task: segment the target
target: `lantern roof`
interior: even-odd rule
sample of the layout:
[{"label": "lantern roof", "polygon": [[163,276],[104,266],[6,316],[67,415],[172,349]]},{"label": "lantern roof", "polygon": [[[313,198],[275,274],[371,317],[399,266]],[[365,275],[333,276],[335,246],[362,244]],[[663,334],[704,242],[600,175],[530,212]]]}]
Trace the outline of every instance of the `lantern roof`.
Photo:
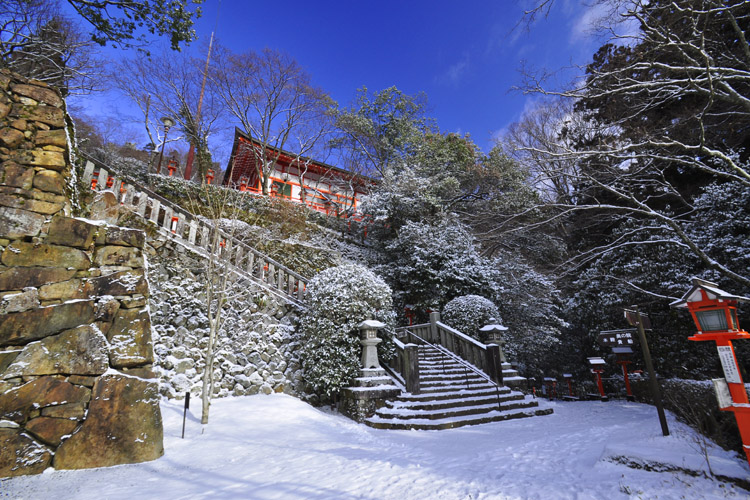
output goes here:
[{"label": "lantern roof", "polygon": [[589,363],[592,365],[602,365],[606,364],[606,363],[603,358],[599,357],[590,357],[588,358],[587,358]]},{"label": "lantern roof", "polygon": [[368,319],[359,324],[359,328],[364,329],[378,329],[383,328],[387,325],[377,320]]},{"label": "lantern roof", "polygon": [[689,291],[679,300],[670,303],[670,307],[675,308],[685,308],[689,302],[699,302],[704,300],[701,291],[705,293],[709,300],[729,301],[728,300],[743,302],[750,302],[750,298],[731,294],[719,288],[717,284],[712,282],[693,277],[692,279],[693,285]]},{"label": "lantern roof", "polygon": [[494,318],[489,318],[490,323],[484,326],[479,329],[480,332],[484,332],[505,331],[509,329],[502,325],[495,323],[498,321]]}]

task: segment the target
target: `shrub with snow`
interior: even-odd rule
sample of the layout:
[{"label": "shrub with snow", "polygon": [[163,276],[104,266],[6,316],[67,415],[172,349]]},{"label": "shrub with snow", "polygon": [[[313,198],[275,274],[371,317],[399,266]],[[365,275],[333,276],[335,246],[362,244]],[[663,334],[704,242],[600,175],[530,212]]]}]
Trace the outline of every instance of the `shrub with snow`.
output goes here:
[{"label": "shrub with snow", "polygon": [[367,319],[376,319],[388,325],[382,334],[384,341],[377,347],[381,362],[388,362],[393,357],[393,346],[390,340],[394,318],[390,288],[384,281],[366,268],[356,265],[345,265],[327,269],[314,276],[308,284],[307,303],[309,309],[302,320],[301,328],[303,337],[302,357],[306,381],[311,391],[326,399],[333,398],[357,376],[360,367],[361,349],[358,327],[361,322]]},{"label": "shrub with snow", "polygon": [[465,295],[457,297],[447,303],[444,308],[441,317],[443,322],[462,332],[475,338],[479,339],[479,328],[489,324],[492,317],[499,323],[500,321],[500,315],[497,306],[490,300],[477,295]]}]

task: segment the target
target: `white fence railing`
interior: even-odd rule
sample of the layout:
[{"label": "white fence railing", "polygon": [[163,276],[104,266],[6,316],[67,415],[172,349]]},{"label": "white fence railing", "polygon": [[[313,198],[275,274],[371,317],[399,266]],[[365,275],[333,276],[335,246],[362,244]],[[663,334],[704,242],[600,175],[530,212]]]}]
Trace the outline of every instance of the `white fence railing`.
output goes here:
[{"label": "white fence railing", "polygon": [[[168,235],[177,242],[207,256],[211,251],[230,267],[294,304],[301,305],[304,299],[308,279],[304,277],[218,228],[209,221],[199,218],[141,185],[128,180],[101,166],[97,166],[91,161],[87,161],[84,168],[83,179],[85,185],[96,191],[112,191],[123,206],[146,220],[154,223],[162,234]],[[213,237],[215,231],[219,231],[218,239],[219,243],[218,248],[211,249]]]}]

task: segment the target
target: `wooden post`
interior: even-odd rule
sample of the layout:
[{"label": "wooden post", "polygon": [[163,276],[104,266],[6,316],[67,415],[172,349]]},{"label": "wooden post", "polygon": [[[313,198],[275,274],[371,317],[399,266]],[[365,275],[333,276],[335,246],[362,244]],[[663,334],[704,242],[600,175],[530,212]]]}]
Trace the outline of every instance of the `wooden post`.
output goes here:
[{"label": "wooden post", "polygon": [[414,344],[406,344],[404,350],[402,372],[406,385],[407,392],[414,394],[420,394],[419,365],[418,346]]},{"label": "wooden post", "polygon": [[645,363],[649,374],[649,382],[652,395],[658,414],[662,430],[663,436],[669,436],[669,431],[664,410],[659,386],[654,369],[643,325],[643,321],[638,310],[638,306],[634,306],[634,310],[636,314],[637,326]]}]

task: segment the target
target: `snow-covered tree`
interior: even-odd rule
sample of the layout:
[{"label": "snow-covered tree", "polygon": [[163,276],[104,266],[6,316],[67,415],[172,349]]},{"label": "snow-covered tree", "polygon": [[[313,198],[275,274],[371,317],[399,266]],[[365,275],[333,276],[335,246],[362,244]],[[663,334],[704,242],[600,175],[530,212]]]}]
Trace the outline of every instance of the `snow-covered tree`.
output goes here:
[{"label": "snow-covered tree", "polygon": [[484,294],[492,290],[494,271],[491,265],[481,257],[473,243],[473,238],[466,228],[456,220],[444,219],[434,224],[408,221],[400,229],[396,238],[388,244],[385,250],[387,262],[378,268],[382,275],[393,285],[395,302],[400,309],[409,304],[422,313],[428,309],[438,309],[457,296],[473,294]]},{"label": "snow-covered tree", "polygon": [[388,362],[394,355],[391,339],[393,322],[391,290],[384,281],[368,269],[358,265],[349,264],[327,269],[314,276],[308,283],[306,301],[308,309],[300,322],[303,340],[302,357],[306,381],[312,391],[325,400],[335,399],[341,389],[351,383],[361,367],[361,347],[358,327],[361,322],[368,319],[379,320],[387,325],[383,334],[383,342],[377,347],[381,362]]},{"label": "snow-covered tree", "polygon": [[465,295],[453,299],[447,303],[443,309],[441,316],[443,322],[476,339],[480,339],[479,329],[488,324],[493,317],[497,323],[501,322],[500,314],[496,305],[490,300],[484,297],[477,295]]}]

